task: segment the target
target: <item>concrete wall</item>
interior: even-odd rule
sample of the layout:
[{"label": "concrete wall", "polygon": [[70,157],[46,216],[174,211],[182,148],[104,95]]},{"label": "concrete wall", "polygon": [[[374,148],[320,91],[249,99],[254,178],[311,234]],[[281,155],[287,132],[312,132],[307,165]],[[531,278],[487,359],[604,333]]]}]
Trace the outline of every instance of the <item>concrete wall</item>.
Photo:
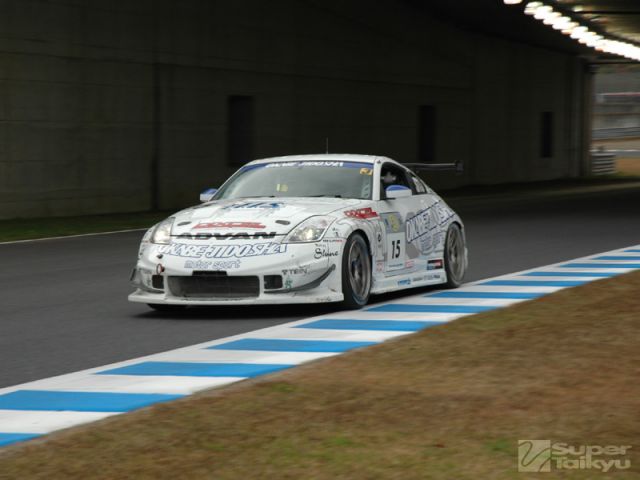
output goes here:
[{"label": "concrete wall", "polygon": [[[0,0],[0,218],[135,211],[153,208],[175,208],[194,203],[202,188],[219,185],[235,169],[227,165],[227,96],[252,95],[256,102],[255,157],[324,151],[326,137],[330,137],[330,151],[387,155],[402,161],[416,161],[418,105],[437,105],[436,161],[465,163],[464,174],[440,173],[426,178],[436,189],[467,184],[550,179],[579,174],[582,159],[583,65],[570,56],[500,39],[472,34],[428,17],[401,1],[239,0],[228,2],[209,0],[49,0]],[[552,158],[539,158],[540,116],[543,111],[554,112],[554,148]]]}]

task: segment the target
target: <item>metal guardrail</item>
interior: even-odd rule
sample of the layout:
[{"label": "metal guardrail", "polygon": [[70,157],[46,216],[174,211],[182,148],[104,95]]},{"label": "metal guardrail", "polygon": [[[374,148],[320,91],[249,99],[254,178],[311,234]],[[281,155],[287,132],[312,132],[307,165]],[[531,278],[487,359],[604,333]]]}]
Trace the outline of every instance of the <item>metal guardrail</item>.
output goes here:
[{"label": "metal guardrail", "polygon": [[602,152],[591,152],[591,173],[594,175],[599,175],[614,174],[616,171],[616,155],[612,153]]}]

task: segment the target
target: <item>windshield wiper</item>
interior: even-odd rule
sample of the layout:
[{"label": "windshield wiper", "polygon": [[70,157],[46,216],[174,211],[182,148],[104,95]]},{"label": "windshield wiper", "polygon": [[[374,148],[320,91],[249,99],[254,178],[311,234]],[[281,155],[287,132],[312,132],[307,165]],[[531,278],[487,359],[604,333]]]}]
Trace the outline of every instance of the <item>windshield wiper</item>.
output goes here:
[{"label": "windshield wiper", "polygon": [[330,195],[332,194],[321,194],[317,195],[310,195],[307,197],[325,197],[338,198],[342,198],[342,195],[338,194]]}]

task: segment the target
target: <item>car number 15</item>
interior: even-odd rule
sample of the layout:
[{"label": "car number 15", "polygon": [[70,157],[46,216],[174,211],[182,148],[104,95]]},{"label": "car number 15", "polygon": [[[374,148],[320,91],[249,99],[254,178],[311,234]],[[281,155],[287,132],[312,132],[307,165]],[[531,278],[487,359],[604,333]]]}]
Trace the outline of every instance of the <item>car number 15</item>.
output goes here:
[{"label": "car number 15", "polygon": [[396,270],[404,268],[405,244],[404,233],[397,233],[393,234],[389,234],[387,240],[387,270]]}]

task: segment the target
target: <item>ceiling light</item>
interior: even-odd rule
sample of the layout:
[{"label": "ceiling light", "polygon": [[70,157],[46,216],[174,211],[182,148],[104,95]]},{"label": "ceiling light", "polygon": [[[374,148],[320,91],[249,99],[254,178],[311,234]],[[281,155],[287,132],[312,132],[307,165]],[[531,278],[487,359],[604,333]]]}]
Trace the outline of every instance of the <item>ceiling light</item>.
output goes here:
[{"label": "ceiling light", "polygon": [[558,12],[551,12],[543,19],[543,23],[546,25],[551,25],[561,17],[561,14]]},{"label": "ceiling light", "polygon": [[544,5],[540,5],[542,6],[537,7],[534,14],[534,18],[539,19],[537,20],[542,20],[548,16],[549,14],[553,12],[553,10],[550,6]]},{"label": "ceiling light", "polygon": [[566,16],[561,16],[555,20],[552,24],[551,27],[557,30],[562,30],[566,29],[569,24],[572,23],[570,18]]},{"label": "ceiling light", "polygon": [[588,31],[587,27],[581,26],[579,26],[574,28],[571,34],[571,38],[572,38],[576,39],[581,37],[584,33]]},{"label": "ceiling light", "polygon": [[[571,12],[567,15],[556,11],[549,5],[542,1],[528,1],[524,9],[524,14],[534,16],[535,19],[540,20],[545,24],[550,26],[582,44],[592,48],[598,51],[621,56],[640,61],[640,46],[610,38],[606,38],[602,35],[590,30],[587,26],[582,25],[571,17]],[[583,5],[576,5],[571,8],[573,12],[584,12]],[[522,0],[503,0],[504,3],[510,5],[522,3]],[[591,17],[590,21],[595,20]]]},{"label": "ceiling light", "polygon": [[533,15],[538,7],[543,6],[542,2],[537,1],[528,2],[525,8],[524,13],[528,15]]},{"label": "ceiling light", "polygon": [[578,27],[580,25],[576,22],[571,21],[571,22],[568,23],[565,28],[562,29],[562,33],[566,35],[570,35],[573,32],[574,28]]}]

